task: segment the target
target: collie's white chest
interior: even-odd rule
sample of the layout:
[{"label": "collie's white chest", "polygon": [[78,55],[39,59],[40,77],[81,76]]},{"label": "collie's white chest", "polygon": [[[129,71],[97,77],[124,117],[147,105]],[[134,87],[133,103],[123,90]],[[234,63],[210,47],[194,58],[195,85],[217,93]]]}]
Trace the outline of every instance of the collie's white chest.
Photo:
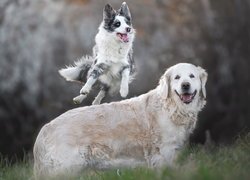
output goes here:
[{"label": "collie's white chest", "polygon": [[125,64],[127,63],[127,59],[128,51],[127,49],[121,46],[112,46],[109,44],[105,44],[107,45],[101,45],[103,46],[99,48],[100,50],[97,55],[98,62],[105,62],[109,63],[110,62],[114,63],[118,63],[120,62]]},{"label": "collie's white chest", "polygon": [[123,43],[118,41],[111,36],[112,37],[101,37],[101,34],[98,34],[96,38],[97,47],[98,47],[97,59],[99,63],[102,62],[107,62],[120,63],[127,64],[127,59],[128,53],[132,45],[130,44],[132,43]]}]

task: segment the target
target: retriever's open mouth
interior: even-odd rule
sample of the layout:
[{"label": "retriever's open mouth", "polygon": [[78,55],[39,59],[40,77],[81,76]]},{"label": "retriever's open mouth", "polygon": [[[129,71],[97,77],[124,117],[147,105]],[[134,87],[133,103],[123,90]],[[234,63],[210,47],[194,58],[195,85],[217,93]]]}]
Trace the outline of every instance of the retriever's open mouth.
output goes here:
[{"label": "retriever's open mouth", "polygon": [[187,104],[191,103],[195,96],[197,92],[195,89],[194,93],[190,94],[191,93],[186,93],[180,94],[175,90],[176,93],[179,97],[183,103]]},{"label": "retriever's open mouth", "polygon": [[129,39],[127,34],[126,33],[122,34],[124,33],[117,33],[117,35],[122,41],[126,43],[129,42]]}]

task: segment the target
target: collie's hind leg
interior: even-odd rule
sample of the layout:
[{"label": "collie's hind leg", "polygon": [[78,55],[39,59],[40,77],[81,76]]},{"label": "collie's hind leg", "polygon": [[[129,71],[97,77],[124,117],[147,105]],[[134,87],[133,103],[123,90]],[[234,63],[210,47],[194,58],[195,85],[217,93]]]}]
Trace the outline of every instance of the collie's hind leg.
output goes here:
[{"label": "collie's hind leg", "polygon": [[96,64],[91,72],[87,81],[80,91],[80,94],[87,95],[90,91],[92,87],[99,77],[101,75],[108,69],[108,66],[106,64],[102,63],[98,64]]},{"label": "collie's hind leg", "polygon": [[92,103],[92,105],[96,105],[100,104],[102,99],[105,97],[106,93],[106,91],[102,90],[101,90],[96,97]]},{"label": "collie's hind leg", "polygon": [[80,104],[87,96],[87,95],[80,94],[80,95],[74,98],[73,97],[73,102],[76,104]]},{"label": "collie's hind leg", "polygon": [[94,83],[96,82],[97,78],[97,77],[90,76],[87,81],[85,85],[84,85],[80,91],[80,92],[81,95],[85,95],[89,94],[90,91]]},{"label": "collie's hind leg", "polygon": [[109,90],[111,88],[107,85],[103,84],[101,90],[100,91],[92,103],[92,105],[96,105],[101,104],[102,99],[103,99]]}]

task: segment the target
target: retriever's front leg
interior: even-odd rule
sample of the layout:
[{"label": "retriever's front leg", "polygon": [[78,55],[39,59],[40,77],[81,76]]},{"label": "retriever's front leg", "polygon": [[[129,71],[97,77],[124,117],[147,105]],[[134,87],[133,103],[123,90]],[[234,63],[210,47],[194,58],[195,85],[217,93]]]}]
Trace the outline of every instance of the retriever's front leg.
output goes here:
[{"label": "retriever's front leg", "polygon": [[160,149],[160,152],[155,154],[151,157],[149,166],[153,168],[157,168],[167,166],[174,166],[175,161],[177,156],[178,151],[176,150],[178,149],[177,147],[172,145],[169,145]]},{"label": "retriever's front leg", "polygon": [[121,73],[122,78],[121,79],[120,91],[120,95],[124,98],[128,95],[129,87],[128,88],[129,82],[129,78],[130,70],[129,66],[126,66]]}]

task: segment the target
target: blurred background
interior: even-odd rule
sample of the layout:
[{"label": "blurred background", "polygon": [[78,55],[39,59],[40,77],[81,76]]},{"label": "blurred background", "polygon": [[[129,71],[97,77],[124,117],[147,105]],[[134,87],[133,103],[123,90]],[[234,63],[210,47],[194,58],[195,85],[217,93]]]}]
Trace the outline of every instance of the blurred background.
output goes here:
[{"label": "blurred background", "polygon": [[[198,125],[194,133],[191,137],[191,143],[205,143],[205,131],[209,130],[212,140],[218,144],[228,144],[239,134],[249,131],[250,123],[250,73],[250,0],[127,0],[133,19],[133,24],[137,31],[137,35],[134,45],[134,56],[138,72],[136,79],[130,87],[129,97],[136,96],[156,87],[159,78],[167,67],[180,62],[187,62],[199,65],[206,69],[209,75],[207,86],[207,105],[200,115]],[[81,85],[67,82],[58,74],[58,70],[66,65],[70,64],[85,54],[91,54],[97,29],[102,19],[102,10],[105,4],[109,3],[117,10],[123,1],[112,0],[1,0],[0,5],[0,153],[5,156],[11,158],[15,157],[22,158],[24,154],[31,151],[36,137],[40,129],[44,124],[66,111],[79,106],[73,104],[72,98],[78,95]],[[119,96],[112,98],[105,98],[106,102],[121,100]],[[89,105],[93,97],[86,99],[84,105]]]}]

